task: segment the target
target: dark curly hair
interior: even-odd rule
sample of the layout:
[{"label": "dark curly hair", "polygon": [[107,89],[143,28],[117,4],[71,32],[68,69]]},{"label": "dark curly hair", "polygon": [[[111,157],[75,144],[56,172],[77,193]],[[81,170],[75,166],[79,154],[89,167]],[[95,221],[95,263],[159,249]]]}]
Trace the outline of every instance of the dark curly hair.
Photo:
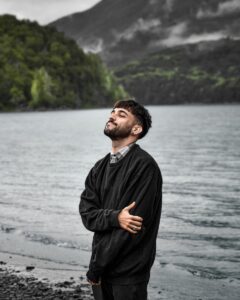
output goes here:
[{"label": "dark curly hair", "polygon": [[133,99],[128,99],[124,100],[120,100],[115,103],[113,108],[123,108],[127,110],[133,114],[136,118],[138,123],[142,126],[143,129],[141,133],[139,134],[138,139],[140,139],[144,137],[147,133],[149,129],[152,125],[152,119],[147,109]]}]

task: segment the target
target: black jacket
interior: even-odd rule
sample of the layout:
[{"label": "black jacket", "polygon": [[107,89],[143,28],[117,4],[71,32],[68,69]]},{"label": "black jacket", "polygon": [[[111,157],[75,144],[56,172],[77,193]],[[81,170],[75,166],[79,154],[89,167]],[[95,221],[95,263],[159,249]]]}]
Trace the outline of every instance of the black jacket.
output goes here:
[{"label": "black jacket", "polygon": [[[103,159],[99,160],[90,171],[86,179],[85,185],[85,189],[82,193],[79,208],[83,223],[88,230],[95,232],[92,245],[92,254],[87,275],[90,280],[97,281],[100,277],[112,283],[121,284],[132,284],[149,280],[151,267],[154,261],[156,252],[156,241],[161,213],[162,199],[162,178],[160,170],[157,164],[153,158],[136,143],[129,151],[124,158],[114,164],[110,164],[110,154],[106,155]],[[118,215],[121,210],[133,202],[136,201],[136,206],[129,213],[143,217],[143,224],[142,229],[138,234],[134,235],[120,228],[118,221]]]}]

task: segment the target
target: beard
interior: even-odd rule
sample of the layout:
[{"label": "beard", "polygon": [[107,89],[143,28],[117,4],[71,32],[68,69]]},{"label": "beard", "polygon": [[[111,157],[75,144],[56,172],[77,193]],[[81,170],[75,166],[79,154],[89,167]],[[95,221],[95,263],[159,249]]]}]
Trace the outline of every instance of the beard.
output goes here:
[{"label": "beard", "polygon": [[[129,126],[130,127],[124,127],[120,128],[115,125],[115,127],[111,128],[110,129],[107,125],[109,122],[106,125],[104,129],[104,134],[110,138],[112,140],[119,140],[125,138],[127,138],[131,133],[131,129],[133,129]],[[114,124],[113,122],[110,123]]]}]

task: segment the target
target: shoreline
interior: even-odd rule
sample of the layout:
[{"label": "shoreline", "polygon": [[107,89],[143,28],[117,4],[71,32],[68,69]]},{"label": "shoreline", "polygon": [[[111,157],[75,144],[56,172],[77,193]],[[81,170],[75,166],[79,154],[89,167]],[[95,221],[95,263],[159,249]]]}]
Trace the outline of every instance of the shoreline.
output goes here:
[{"label": "shoreline", "polygon": [[[9,113],[29,113],[50,112],[56,112],[75,111],[98,110],[107,109],[111,109],[110,105],[109,107],[105,106],[107,107],[91,107],[71,108],[64,108],[48,109],[44,108],[34,109],[22,109],[4,110],[0,111],[0,114]],[[240,104],[239,102],[235,101],[231,102],[208,102],[210,103],[204,102],[188,102],[161,104],[145,104],[146,107],[163,107],[167,106],[171,107],[176,106],[180,107],[181,106],[232,106],[239,106]]]},{"label": "shoreline", "polygon": [[[23,299],[29,300],[33,299],[58,300],[62,299],[67,300],[75,299],[90,300],[94,300],[91,287],[87,281],[85,276],[87,268],[86,266],[78,266],[61,263],[51,262],[36,258],[3,252],[0,251],[0,299],[8,300]],[[176,300],[223,300],[227,298],[230,300],[239,300],[239,280],[206,278],[199,276],[202,274],[194,274],[172,264],[156,264],[152,267],[151,278],[148,287],[148,300],[163,300],[167,299]]]},{"label": "shoreline", "polygon": [[32,258],[4,253],[0,253],[1,260],[0,261],[0,299],[8,300],[19,299],[24,299],[28,300],[33,299],[56,299],[72,299],[93,300],[91,288],[85,277],[85,272],[76,268],[70,268],[63,264],[60,269],[58,264],[52,263],[48,263],[48,268],[42,266],[43,262]]}]

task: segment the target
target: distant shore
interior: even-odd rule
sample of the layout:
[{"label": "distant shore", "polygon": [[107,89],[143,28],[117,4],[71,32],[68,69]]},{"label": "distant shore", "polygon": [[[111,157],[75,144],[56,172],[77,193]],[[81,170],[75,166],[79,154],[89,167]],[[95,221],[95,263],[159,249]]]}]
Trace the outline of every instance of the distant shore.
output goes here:
[{"label": "distant shore", "polygon": [[[20,108],[12,110],[0,110],[0,114],[3,113],[28,113],[49,112],[58,112],[69,111],[88,110],[105,109],[109,109],[113,108],[109,106],[103,107],[95,106],[97,107],[84,107],[73,109],[66,107],[54,108],[48,109],[44,108],[40,109],[34,109],[26,108],[22,109]],[[183,103],[155,104],[143,104],[149,107],[155,107],[176,106],[235,106],[235,105],[239,106],[240,104],[239,102],[214,102],[210,103],[198,102],[181,102]],[[141,102],[141,99],[138,100]]]}]

